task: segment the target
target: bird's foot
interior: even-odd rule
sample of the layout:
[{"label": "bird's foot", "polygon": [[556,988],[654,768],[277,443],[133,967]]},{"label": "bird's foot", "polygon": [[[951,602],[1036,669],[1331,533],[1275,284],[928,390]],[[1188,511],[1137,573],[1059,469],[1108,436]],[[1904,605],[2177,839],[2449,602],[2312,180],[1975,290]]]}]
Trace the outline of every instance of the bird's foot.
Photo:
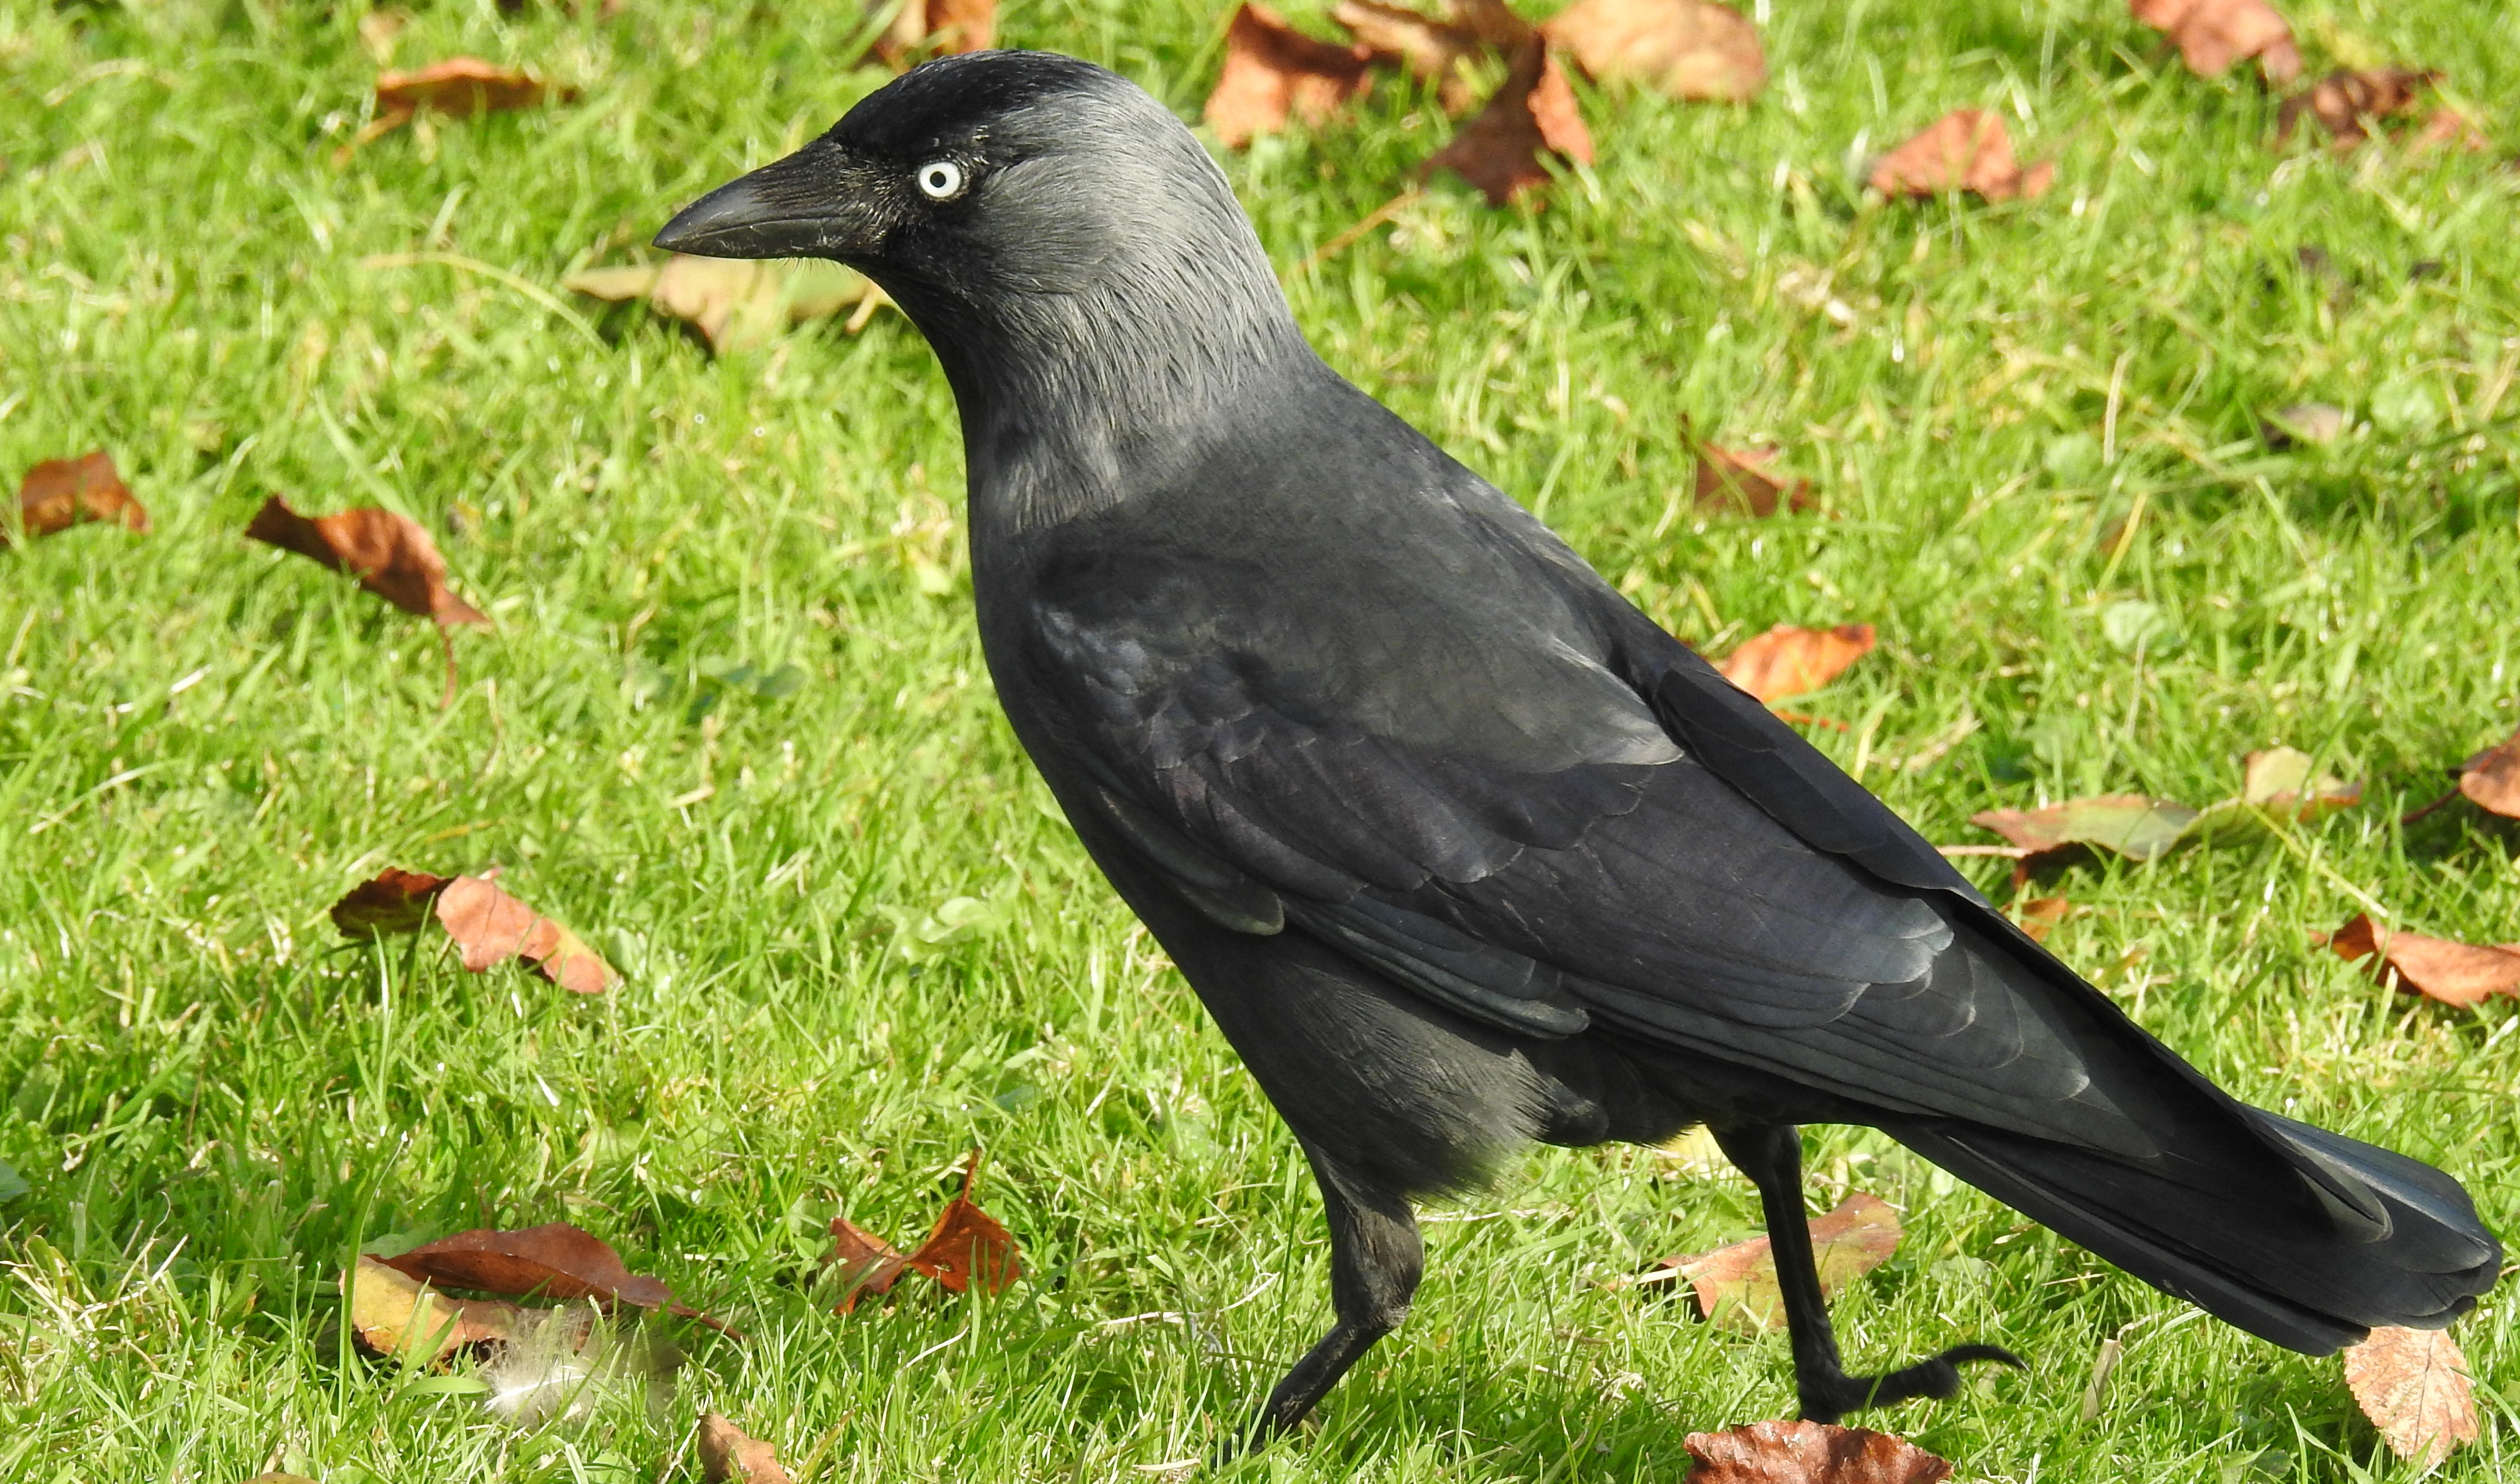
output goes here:
[{"label": "bird's foot", "polygon": [[1948,1399],[1958,1391],[1961,1379],[1958,1366],[1976,1362],[1996,1362],[2025,1371],[2027,1365],[2011,1352],[1994,1345],[1974,1344],[1954,1347],[1923,1361],[1879,1375],[1812,1377],[1800,1383],[1801,1417],[1806,1420],[1834,1424],[1847,1412],[1868,1407],[1883,1406],[1918,1397]]}]

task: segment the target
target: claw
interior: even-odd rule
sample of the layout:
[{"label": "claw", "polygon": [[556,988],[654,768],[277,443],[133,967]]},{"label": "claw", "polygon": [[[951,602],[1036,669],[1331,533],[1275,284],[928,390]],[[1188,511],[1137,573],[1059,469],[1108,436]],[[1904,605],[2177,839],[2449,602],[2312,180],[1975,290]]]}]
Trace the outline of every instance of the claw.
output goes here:
[{"label": "claw", "polygon": [[1960,1384],[1959,1365],[1989,1361],[2027,1371],[2026,1363],[2009,1351],[1994,1345],[1972,1344],[1950,1348],[1926,1360],[1875,1376],[1841,1376],[1804,1396],[1801,1412],[1805,1420],[1833,1424],[1848,1412],[1860,1408],[1885,1406],[1915,1398],[1947,1399],[1957,1394]]}]

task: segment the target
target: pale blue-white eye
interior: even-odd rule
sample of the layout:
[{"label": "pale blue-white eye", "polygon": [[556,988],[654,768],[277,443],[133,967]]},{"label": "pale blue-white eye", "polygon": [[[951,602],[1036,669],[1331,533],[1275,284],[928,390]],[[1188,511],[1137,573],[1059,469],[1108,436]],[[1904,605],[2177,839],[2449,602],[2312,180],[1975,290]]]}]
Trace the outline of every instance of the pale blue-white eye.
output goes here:
[{"label": "pale blue-white eye", "polygon": [[923,165],[917,171],[916,180],[922,193],[933,201],[948,201],[962,194],[968,182],[963,168],[953,161],[940,159]]}]

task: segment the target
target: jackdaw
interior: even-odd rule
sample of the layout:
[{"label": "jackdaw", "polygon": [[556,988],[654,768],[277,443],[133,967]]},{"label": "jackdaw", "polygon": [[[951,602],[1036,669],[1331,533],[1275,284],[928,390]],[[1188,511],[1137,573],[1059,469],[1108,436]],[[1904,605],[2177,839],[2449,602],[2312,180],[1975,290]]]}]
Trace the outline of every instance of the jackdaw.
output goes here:
[{"label": "jackdaw", "polygon": [[2158,1287],[2277,1344],[2316,1355],[2361,1340],[2369,1326],[2445,1327],[2489,1287],[2500,1251],[2458,1183],[2415,1160],[2235,1102],[2006,920],[1904,821],[1622,597],[1534,517],[1327,366],[1307,344],[1224,174],[1172,112],[1117,74],[1054,54],[987,51],[927,63],[870,95],[820,139],[691,204],[655,240],[671,250],[729,257],[824,256],[870,274],[932,343],[964,421],[977,623],[1007,716],[1088,850],[1186,976],[1302,1146],[1328,1207],[1335,1324],[1267,1398],[1256,1430],[1289,1427],[1407,1311],[1423,1263],[1413,1200],[1466,1188],[1523,1142],[1657,1144],[1701,1123],[1758,1188],[1780,1280],[1803,1417],[1955,1391],[1959,1362],[2015,1359],[1994,1345],[1962,1345],[1881,1374],[1845,1371],[1816,1276],[1800,1183],[1802,1122],[1866,1124]]}]

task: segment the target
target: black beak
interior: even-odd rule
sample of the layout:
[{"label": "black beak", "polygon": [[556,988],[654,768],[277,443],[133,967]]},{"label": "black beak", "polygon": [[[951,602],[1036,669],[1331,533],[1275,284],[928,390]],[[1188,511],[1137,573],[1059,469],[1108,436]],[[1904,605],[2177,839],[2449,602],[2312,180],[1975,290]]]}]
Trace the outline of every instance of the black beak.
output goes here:
[{"label": "black beak", "polygon": [[654,246],[675,252],[725,258],[821,257],[859,263],[876,253],[881,229],[866,171],[853,167],[836,147],[819,140],[794,154],[717,189],[679,212],[654,238]]}]

